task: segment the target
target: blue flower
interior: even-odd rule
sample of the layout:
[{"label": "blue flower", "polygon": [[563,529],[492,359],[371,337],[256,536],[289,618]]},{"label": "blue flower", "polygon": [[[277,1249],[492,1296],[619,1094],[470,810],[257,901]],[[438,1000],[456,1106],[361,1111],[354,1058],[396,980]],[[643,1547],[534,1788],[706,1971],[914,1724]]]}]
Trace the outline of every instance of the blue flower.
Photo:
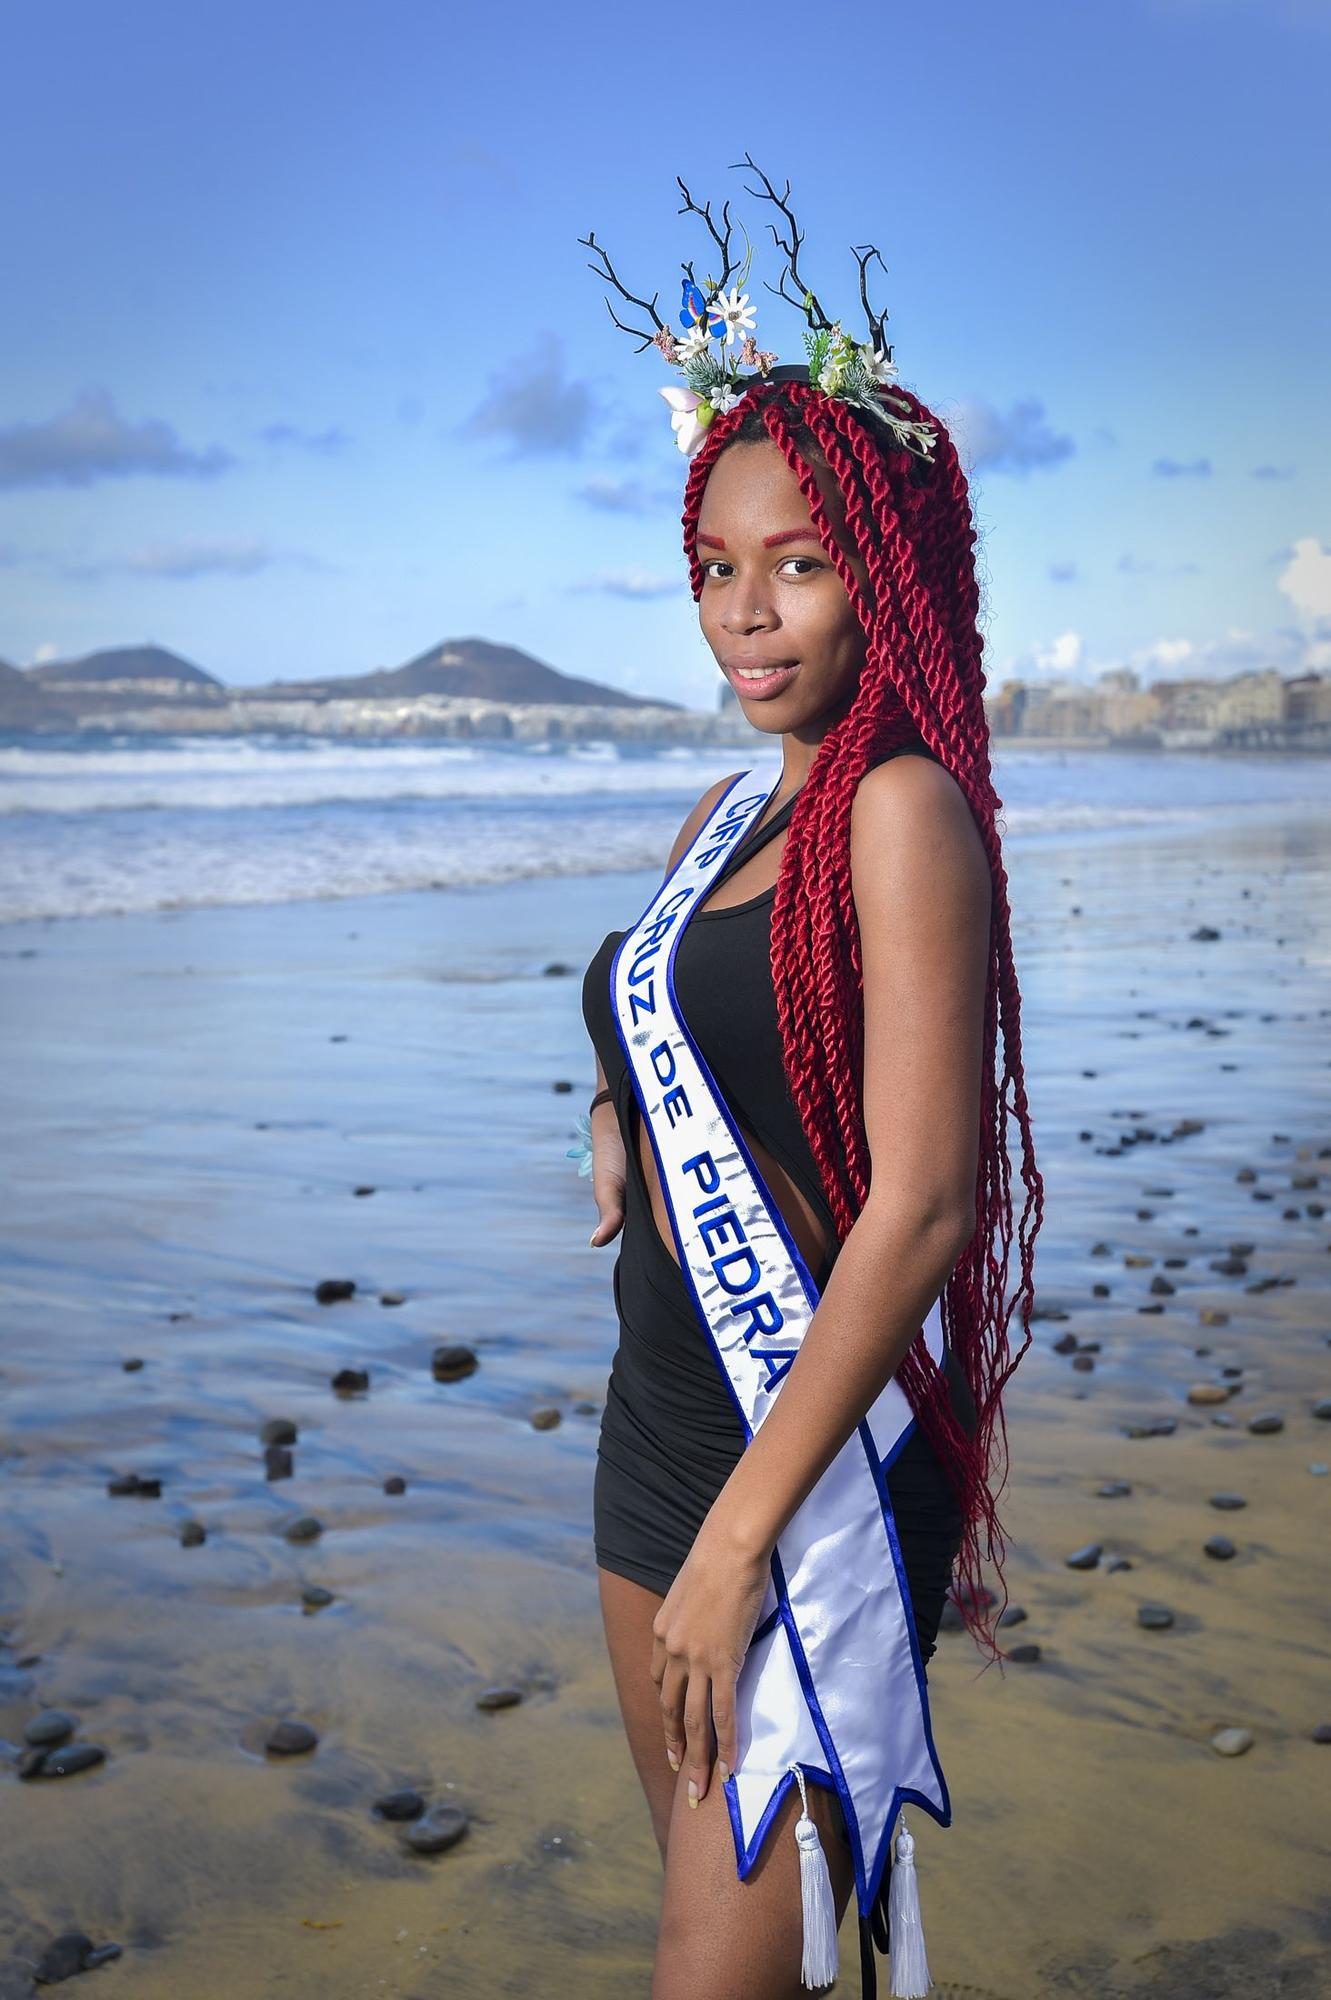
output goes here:
[{"label": "blue flower", "polygon": [[579,1176],[590,1175],[593,1167],[593,1154],[589,1113],[583,1112],[578,1115],[574,1128],[577,1136],[577,1145],[566,1150],[565,1157],[578,1161]]}]

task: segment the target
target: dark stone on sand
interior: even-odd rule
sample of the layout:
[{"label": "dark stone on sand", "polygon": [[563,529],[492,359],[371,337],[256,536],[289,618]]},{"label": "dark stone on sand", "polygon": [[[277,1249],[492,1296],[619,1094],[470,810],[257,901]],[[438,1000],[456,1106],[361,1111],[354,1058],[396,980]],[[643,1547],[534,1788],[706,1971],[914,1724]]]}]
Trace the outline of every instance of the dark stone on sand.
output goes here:
[{"label": "dark stone on sand", "polygon": [[57,1709],[48,1709],[40,1712],[24,1726],[23,1734],[25,1743],[34,1746],[51,1747],[63,1742],[72,1736],[77,1725],[77,1719],[68,1713]]},{"label": "dark stone on sand", "polygon": [[106,1752],[102,1746],[89,1742],[71,1741],[47,1750],[44,1756],[40,1774],[43,1778],[68,1776],[100,1764],[105,1760]]},{"label": "dark stone on sand", "polygon": [[1152,1277],[1149,1288],[1152,1295],[1163,1296],[1171,1296],[1175,1294],[1176,1288],[1173,1283],[1161,1274],[1158,1273]]},{"label": "dark stone on sand", "polygon": [[127,1496],[157,1498],[161,1495],[161,1480],[157,1477],[146,1477],[134,1473],[111,1478],[107,1485],[107,1493],[115,1497]]},{"label": "dark stone on sand", "polygon": [[318,1735],[310,1726],[297,1720],[280,1720],[270,1729],[265,1740],[265,1748],[273,1754],[282,1755],[304,1754],[313,1750],[318,1745]]},{"label": "dark stone on sand", "polygon": [[1149,1602],[1138,1606],[1137,1617],[1139,1625],[1146,1629],[1161,1630],[1171,1628],[1174,1623],[1174,1612],[1164,1604]]},{"label": "dark stone on sand", "polygon": [[1220,930],[1208,925],[1201,925],[1189,935],[1191,941],[1217,941],[1221,935]]},{"label": "dark stone on sand", "polygon": [[[567,976],[572,968],[561,962],[555,961],[546,965],[543,969],[543,976],[551,977],[556,976]],[[571,1084],[563,1087],[572,1088]],[[561,1088],[558,1083],[555,1088]]]},{"label": "dark stone on sand", "polygon": [[1292,1190],[1299,1191],[1306,1191],[1315,1189],[1320,1185],[1319,1176],[1314,1173],[1300,1173],[1292,1176],[1290,1185]]},{"label": "dark stone on sand", "polygon": [[374,1195],[377,1191],[375,1187],[371,1185],[358,1185],[353,1188],[353,1196],[357,1198],[365,1198]]},{"label": "dark stone on sand", "polygon": [[373,1803],[373,1811],[386,1821],[404,1823],[418,1819],[426,1811],[426,1802],[420,1793],[411,1789],[402,1789],[383,1795]]},{"label": "dark stone on sand", "polygon": [[1223,1511],[1233,1511],[1243,1508],[1248,1504],[1245,1496],[1233,1491],[1223,1490],[1209,1495],[1209,1505]]},{"label": "dark stone on sand", "polygon": [[1331,1744],[1331,1722],[1318,1724],[1311,1733],[1311,1740],[1319,1744]]},{"label": "dark stone on sand", "polygon": [[1092,1295],[1097,1298],[1108,1298],[1111,1294],[1111,1288],[1106,1284],[1098,1282],[1092,1285]]},{"label": "dark stone on sand", "polygon": [[1243,1259],[1231,1256],[1210,1260],[1209,1268],[1224,1276],[1241,1276],[1246,1275],[1248,1265]]},{"label": "dark stone on sand", "polygon": [[77,1930],[69,1930],[59,1934],[45,1946],[32,1974],[34,1983],[40,1985],[60,1983],[119,1957],[123,1948],[119,1943],[111,1942],[99,1947],[85,1934]]},{"label": "dark stone on sand", "polygon": [[1137,1311],[1142,1314],[1158,1314],[1164,1311],[1163,1303],[1150,1303],[1137,1306]]},{"label": "dark stone on sand", "polygon": [[432,1357],[432,1373],[435,1381],[448,1382],[463,1379],[475,1371],[479,1365],[479,1359],[474,1350],[463,1344],[445,1344],[435,1348]]},{"label": "dark stone on sand", "polygon": [[391,1475],[383,1481],[383,1490],[386,1495],[398,1496],[406,1493],[406,1479],[400,1475]]},{"label": "dark stone on sand", "polygon": [[137,1372],[143,1369],[145,1364],[141,1357],[128,1357],[122,1361],[122,1371],[127,1372]]},{"label": "dark stone on sand", "polygon": [[1106,1572],[1110,1574],[1125,1570],[1129,1570],[1134,1566],[1129,1558],[1122,1556],[1117,1556],[1112,1558],[1104,1565]]},{"label": "dark stone on sand", "polygon": [[1091,1543],[1065,1557],[1065,1565],[1077,1569],[1089,1569],[1097,1566],[1102,1552],[1102,1544]]},{"label": "dark stone on sand", "polygon": [[558,1094],[566,1094],[572,1091],[574,1087],[573,1083],[566,1079],[556,1079],[552,1084],[552,1090]]},{"label": "dark stone on sand", "polygon": [[558,1408],[546,1405],[531,1412],[529,1420],[533,1428],[543,1431],[557,1427],[562,1420],[562,1414]]},{"label": "dark stone on sand", "polygon": [[1237,1552],[1236,1545],[1228,1536],[1218,1533],[1209,1537],[1204,1544],[1204,1551],[1210,1557],[1217,1560],[1228,1560],[1234,1557]]},{"label": "dark stone on sand", "polygon": [[1246,1427],[1250,1433],[1262,1435],[1279,1433],[1284,1427],[1284,1419],[1278,1412],[1268,1411],[1257,1414],[1249,1419]]},{"label": "dark stone on sand", "polygon": [[1312,1405],[1312,1414],[1314,1418],[1323,1421],[1331,1421],[1331,1398],[1323,1398]]},{"label": "dark stone on sand", "polygon": [[16,1761],[17,1776],[22,1780],[29,1780],[39,1776],[47,1753],[46,1748],[30,1747],[21,1751]]},{"label": "dark stone on sand", "polygon": [[331,1385],[335,1392],[347,1395],[367,1393],[370,1385],[368,1371],[362,1368],[347,1367],[337,1371],[331,1379]]},{"label": "dark stone on sand", "polygon": [[294,1462],[291,1450],[284,1445],[269,1445],[264,1454],[266,1479],[270,1481],[292,1477],[294,1469]]},{"label": "dark stone on sand", "polygon": [[407,1300],[407,1295],[400,1291],[383,1291],[379,1296],[379,1303],[384,1307],[396,1307],[405,1304]]},{"label": "dark stone on sand", "polygon": [[1009,1649],[1007,1656],[1010,1661],[1016,1663],[1035,1663],[1041,1659],[1041,1646],[1036,1642],[1023,1642]]},{"label": "dark stone on sand", "polygon": [[1172,1434],[1176,1428],[1177,1420],[1171,1417],[1164,1417],[1135,1422],[1124,1427],[1124,1435],[1133,1439]]},{"label": "dark stone on sand", "polygon": [[323,1524],[315,1517],[309,1515],[298,1517],[287,1524],[282,1531],[284,1538],[295,1543],[303,1543],[313,1541],[323,1534]]},{"label": "dark stone on sand", "polygon": [[602,1406],[597,1402],[584,1398],[573,1405],[574,1414],[582,1416],[591,1416],[599,1414]]},{"label": "dark stone on sand", "polygon": [[178,1531],[179,1542],[184,1547],[193,1547],[203,1545],[207,1540],[205,1524],[192,1519],[182,1522]]},{"label": "dark stone on sand", "polygon": [[1097,1497],[1113,1498],[1126,1496],[1131,1494],[1132,1488],[1129,1482],[1122,1480],[1110,1480],[1101,1485],[1097,1490]]},{"label": "dark stone on sand", "polygon": [[329,1039],[331,1043],[345,1043],[349,1038],[346,1032],[330,1035]]},{"label": "dark stone on sand", "polygon": [[434,1806],[421,1818],[408,1828],[405,1843],[418,1853],[429,1854],[441,1852],[451,1847],[464,1836],[468,1827],[467,1815],[460,1808],[449,1805]]},{"label": "dark stone on sand", "polygon": [[1078,1347],[1078,1340],[1075,1333],[1068,1332],[1060,1336],[1052,1344],[1052,1351],[1061,1355],[1075,1353]]},{"label": "dark stone on sand", "polygon": [[1198,1315],[1200,1325],[1215,1326],[1228,1324],[1230,1316],[1228,1312],[1221,1309],[1211,1308],[1202,1308]]},{"label": "dark stone on sand", "polygon": [[317,1610],[325,1607],[335,1601],[335,1594],[324,1586],[316,1585],[306,1585],[301,1592],[301,1603],[308,1610]]},{"label": "dark stone on sand", "polygon": [[1111,1247],[1107,1242],[1099,1241],[1091,1247],[1089,1254],[1093,1256],[1102,1256],[1111,1254]]},{"label": "dark stone on sand", "polygon": [[1000,1615],[997,1621],[999,1627],[1011,1626],[1027,1621],[1028,1613],[1023,1606],[1010,1603]]},{"label": "dark stone on sand", "polygon": [[346,1301],[355,1296],[356,1282],[348,1279],[326,1279],[316,1284],[314,1296],[319,1304],[326,1305]]},{"label": "dark stone on sand", "polygon": [[1079,1372],[1091,1372],[1095,1366],[1094,1356],[1084,1351],[1074,1355],[1071,1364],[1073,1369]]},{"label": "dark stone on sand", "polygon": [[520,1690],[510,1687],[497,1686],[488,1689],[476,1698],[475,1707],[485,1711],[494,1711],[518,1705],[524,1698]]},{"label": "dark stone on sand", "polygon": [[265,1446],[294,1446],[298,1440],[298,1428],[294,1420],[278,1417],[269,1419],[263,1424],[260,1434],[260,1441]]}]

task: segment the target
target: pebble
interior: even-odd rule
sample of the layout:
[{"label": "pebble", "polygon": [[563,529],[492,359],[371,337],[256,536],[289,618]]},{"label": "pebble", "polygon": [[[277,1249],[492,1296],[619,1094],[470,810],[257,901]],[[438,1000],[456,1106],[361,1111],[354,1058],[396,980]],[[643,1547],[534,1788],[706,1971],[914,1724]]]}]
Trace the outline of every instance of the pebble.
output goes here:
[{"label": "pebble", "polygon": [[467,1814],[459,1808],[451,1805],[434,1806],[422,1817],[409,1827],[405,1842],[415,1851],[426,1854],[440,1852],[454,1845],[466,1833],[468,1826]]},{"label": "pebble", "polygon": [[1218,1533],[1209,1537],[1204,1545],[1205,1554],[1218,1560],[1230,1560],[1237,1552],[1235,1543],[1227,1536]]},{"label": "pebble", "polygon": [[260,1441],[265,1447],[278,1446],[294,1446],[298,1440],[298,1427],[294,1421],[283,1417],[268,1419],[261,1428]]},{"label": "pebble", "polygon": [[302,1754],[313,1750],[318,1745],[318,1735],[308,1724],[295,1720],[283,1720],[276,1723],[269,1731],[265,1739],[265,1747],[269,1752],[280,1755]]},{"label": "pebble", "polygon": [[24,1741],[29,1745],[50,1747],[63,1742],[73,1735],[77,1722],[75,1717],[57,1709],[48,1709],[40,1712],[25,1725],[23,1731]]},{"label": "pebble", "polygon": [[1101,1485],[1097,1490],[1097,1497],[1123,1497],[1131,1494],[1132,1488],[1129,1482],[1122,1480],[1110,1480]]},{"label": "pebble", "polygon": [[327,1305],[348,1300],[355,1296],[356,1288],[355,1281],[347,1279],[325,1279],[316,1285],[314,1295],[319,1304]]},{"label": "pebble", "polygon": [[1134,1423],[1124,1427],[1124,1434],[1130,1438],[1143,1438],[1152,1436],[1172,1434],[1176,1428],[1177,1420],[1173,1418],[1157,1418]]},{"label": "pebble", "polygon": [[1210,1738],[1210,1745],[1219,1755],[1231,1757],[1241,1755],[1252,1747],[1255,1740],[1254,1733],[1246,1727],[1227,1727],[1216,1731]]},{"label": "pebble", "polygon": [[201,1545],[206,1542],[206,1529],[203,1523],[189,1518],[181,1524],[178,1531],[179,1542],[184,1547],[192,1547]]},{"label": "pebble", "polygon": [[1065,1557],[1065,1565],[1077,1569],[1089,1569],[1098,1565],[1102,1550],[1102,1544],[1091,1543]]},{"label": "pebble", "polygon": [[93,1767],[105,1761],[106,1751],[102,1746],[89,1742],[72,1741],[48,1749],[43,1753],[39,1774],[43,1777],[64,1777]]},{"label": "pebble", "polygon": [[1173,1283],[1161,1274],[1157,1273],[1152,1278],[1148,1289],[1152,1295],[1169,1296],[1174,1295],[1177,1289]]},{"label": "pebble", "polygon": [[418,1818],[426,1811],[426,1802],[420,1793],[411,1789],[401,1789],[382,1796],[374,1802],[373,1811],[386,1820],[392,1822],[408,1822]]},{"label": "pebble", "polygon": [[406,1479],[400,1475],[391,1475],[383,1481],[383,1490],[386,1495],[396,1496],[406,1493]]},{"label": "pebble", "polygon": [[1124,1570],[1130,1570],[1133,1566],[1130,1559],[1124,1556],[1118,1556],[1113,1558],[1105,1565],[1107,1573],[1113,1573]]},{"label": "pebble", "polygon": [[1331,1421],[1331,1398],[1324,1398],[1315,1403],[1312,1408],[1312,1415],[1317,1419],[1323,1421]]},{"label": "pebble", "polygon": [[292,1477],[294,1470],[293,1454],[288,1447],[280,1445],[268,1445],[264,1454],[266,1479],[270,1481]]},{"label": "pebble", "polygon": [[479,1710],[495,1711],[517,1705],[524,1699],[521,1691],[510,1687],[491,1687],[477,1697],[475,1705]]},{"label": "pebble", "polygon": [[1199,1313],[1199,1322],[1204,1325],[1211,1326],[1218,1326],[1228,1324],[1230,1316],[1228,1312],[1220,1309],[1210,1308],[1202,1308]]},{"label": "pebble", "polygon": [[547,1405],[532,1412],[529,1420],[533,1428],[542,1431],[548,1430],[558,1426],[562,1419],[560,1409]]},{"label": "pebble", "polygon": [[123,1360],[121,1365],[124,1372],[137,1372],[143,1369],[145,1364],[141,1357],[130,1357]]},{"label": "pebble", "polygon": [[1284,1418],[1275,1412],[1262,1412],[1249,1419],[1246,1427],[1251,1434],[1273,1434],[1282,1431],[1284,1427]]},{"label": "pebble", "polygon": [[1233,1491],[1219,1491],[1209,1496],[1209,1503],[1212,1507],[1225,1511],[1233,1511],[1243,1508],[1248,1504],[1245,1496]]},{"label": "pebble", "polygon": [[355,1394],[367,1392],[370,1386],[368,1371],[362,1368],[347,1367],[337,1371],[331,1379],[331,1387],[340,1394]]},{"label": "pebble", "polygon": [[1010,1661],[1017,1663],[1037,1663],[1042,1657],[1040,1645],[1036,1642],[1022,1642],[1009,1649],[1007,1656]]},{"label": "pebble", "polygon": [[1320,1744],[1331,1743],[1331,1723],[1321,1723],[1316,1726],[1312,1732],[1311,1740]]},{"label": "pebble", "polygon": [[1011,1604],[1006,1607],[999,1617],[997,1622],[1000,1627],[1018,1624],[1027,1621],[1028,1613],[1022,1605]]},{"label": "pebble", "polygon": [[288,1523],[282,1532],[285,1538],[291,1542],[302,1543],[316,1540],[323,1532],[323,1524],[314,1516],[301,1516]]},{"label": "pebble", "polygon": [[1167,1629],[1174,1624],[1174,1612],[1165,1605],[1151,1602],[1138,1605],[1137,1617],[1139,1625],[1147,1629]]},{"label": "pebble", "polygon": [[1212,1405],[1226,1403],[1230,1393],[1222,1384],[1208,1383],[1198,1383],[1190,1386],[1187,1392],[1187,1401],[1193,1405]]},{"label": "pebble", "polygon": [[1071,1364],[1073,1369],[1079,1372],[1091,1372],[1095,1367],[1095,1360],[1093,1355],[1083,1351],[1074,1355]]},{"label": "pebble", "polygon": [[474,1372],[479,1365],[479,1359],[474,1350],[467,1346],[458,1344],[435,1347],[432,1357],[432,1373],[435,1381],[446,1382],[460,1380]]},{"label": "pebble", "polygon": [[404,1292],[393,1290],[389,1290],[379,1293],[379,1303],[385,1307],[397,1307],[407,1303],[407,1296]]},{"label": "pebble", "polygon": [[33,1982],[39,1985],[61,1983],[85,1971],[94,1969],[121,1956],[123,1948],[119,1943],[110,1942],[99,1947],[85,1934],[76,1930],[68,1930],[59,1934],[46,1945],[32,1974]]},{"label": "pebble", "polygon": [[327,1606],[335,1601],[335,1594],[324,1586],[316,1585],[306,1585],[301,1592],[301,1601],[306,1610],[316,1610]]},{"label": "pebble", "polygon": [[135,1473],[114,1477],[107,1483],[107,1493],[113,1496],[161,1497],[161,1479],[157,1477],[145,1477]]}]

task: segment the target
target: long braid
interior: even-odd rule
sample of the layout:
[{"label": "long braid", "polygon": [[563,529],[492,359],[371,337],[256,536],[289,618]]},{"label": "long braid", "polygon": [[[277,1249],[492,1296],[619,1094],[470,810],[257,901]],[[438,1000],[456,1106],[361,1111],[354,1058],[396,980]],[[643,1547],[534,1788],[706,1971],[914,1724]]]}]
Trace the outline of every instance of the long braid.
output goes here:
[{"label": "long braid", "polygon": [[[1001,804],[991,777],[972,517],[965,477],[952,440],[926,406],[909,396],[910,414],[937,430],[931,473],[917,481],[905,451],[887,452],[873,429],[842,401],[799,383],[753,385],[733,412],[715,417],[690,466],[682,519],[694,598],[704,585],[695,537],[706,477],[728,443],[771,439],[782,449],[865,634],[865,659],[855,700],[822,739],[789,821],[770,927],[772,975],[788,1083],[842,1243],[867,1199],[871,1164],[862,1108],[864,1049],[863,969],[849,867],[851,810],[860,778],[881,756],[918,736],[961,786],[983,841],[993,884],[984,1016],[975,1230],[946,1284],[940,1304],[944,1328],[976,1402],[977,1425],[970,1436],[953,1413],[945,1376],[917,1337],[895,1375],[957,1493],[964,1520],[955,1597],[965,1625],[993,1658],[1005,1657],[994,1636],[1007,1596],[990,1619],[980,1571],[989,1561],[1002,1587],[1005,1541],[997,1508],[1009,1470],[1001,1391],[1030,1344],[1034,1243],[1044,1209],[1022,1069],[1019,990],[1013,961],[1007,883],[996,820]],[[1008,1112],[1018,1119],[1025,1198],[1018,1228],[1019,1278],[1011,1299],[1005,1298],[1013,1225]],[[829,471],[844,505],[847,538],[868,572],[864,589],[828,513],[813,461]],[[1014,1355],[1007,1329],[1017,1306],[1024,1339]],[[1004,1045],[1001,1072],[995,1075],[999,1031]]]}]

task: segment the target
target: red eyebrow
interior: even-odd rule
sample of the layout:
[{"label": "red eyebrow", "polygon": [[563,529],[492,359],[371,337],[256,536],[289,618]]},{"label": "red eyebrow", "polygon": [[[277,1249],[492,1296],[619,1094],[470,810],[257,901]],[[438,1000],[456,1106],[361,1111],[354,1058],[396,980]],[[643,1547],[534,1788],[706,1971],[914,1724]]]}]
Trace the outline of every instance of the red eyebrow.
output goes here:
[{"label": "red eyebrow", "polygon": [[[792,540],[809,539],[818,539],[816,532],[811,528],[793,528],[782,531],[778,531],[763,538],[763,545],[769,548]],[[697,533],[696,542],[713,548],[724,549],[726,544],[723,538]]]}]

